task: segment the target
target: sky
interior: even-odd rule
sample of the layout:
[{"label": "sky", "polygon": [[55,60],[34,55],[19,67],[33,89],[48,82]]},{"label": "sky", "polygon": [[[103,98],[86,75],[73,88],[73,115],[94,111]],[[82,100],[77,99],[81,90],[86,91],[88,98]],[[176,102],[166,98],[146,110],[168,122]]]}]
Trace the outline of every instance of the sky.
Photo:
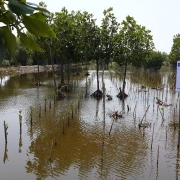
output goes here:
[{"label": "sky", "polygon": [[[47,5],[47,9],[51,12],[60,12],[63,7],[66,7],[69,13],[73,10],[76,11],[80,10],[81,12],[86,11],[93,14],[95,19],[97,19],[97,24],[100,25],[103,17],[103,11],[109,7],[113,7],[113,12],[119,23],[121,23],[128,15],[134,17],[134,18],[138,24],[146,27],[146,29],[151,30],[151,35],[153,35],[153,41],[155,45],[156,50],[163,52],[170,53],[173,43],[173,39],[174,35],[180,33],[180,0],[88,0],[90,1],[84,0],[66,0],[62,1],[58,0],[41,0]],[[41,1],[37,0],[26,0],[37,4]]]}]

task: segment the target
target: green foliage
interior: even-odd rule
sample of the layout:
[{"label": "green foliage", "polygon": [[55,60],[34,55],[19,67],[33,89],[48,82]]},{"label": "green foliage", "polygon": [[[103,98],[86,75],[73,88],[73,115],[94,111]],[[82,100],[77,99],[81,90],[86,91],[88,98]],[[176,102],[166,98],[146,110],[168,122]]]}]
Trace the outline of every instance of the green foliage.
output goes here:
[{"label": "green foliage", "polygon": [[152,50],[154,47],[152,37],[149,30],[147,30],[144,26],[138,25],[134,18],[129,16],[127,16],[125,21],[124,19],[121,24],[119,33],[114,37],[113,41],[115,45],[114,52],[114,58],[116,62],[120,65],[125,64],[125,62],[133,65],[137,67],[138,67],[142,66],[146,58]]},{"label": "green foliage", "polygon": [[109,64],[110,60],[114,57],[111,56],[114,54],[112,54],[114,46],[113,39],[116,34],[117,34],[119,27],[119,23],[117,23],[116,19],[113,12],[113,8],[111,7],[106,10],[104,10],[103,15],[104,13],[104,18],[102,19],[101,30],[101,43],[102,53],[102,57],[104,60],[105,64]]},{"label": "green foliage", "polygon": [[10,65],[10,64],[9,60],[4,59],[2,62],[2,66],[6,67]]},{"label": "green foliage", "polygon": [[16,39],[12,31],[16,30],[18,36],[22,42],[25,47],[30,48],[37,51],[41,51],[41,49],[38,44],[31,39],[31,38],[26,36],[26,34],[22,33],[24,30],[28,30],[31,33],[37,36],[44,37],[51,37],[56,38],[55,34],[49,25],[45,22],[46,18],[50,15],[49,11],[45,8],[46,7],[44,3],[40,4],[44,6],[44,8],[38,5],[33,3],[26,2],[26,0],[0,0],[0,23],[3,23],[2,27],[0,27],[0,63],[1,63],[5,56],[6,49],[9,49],[8,50],[11,55],[11,58],[14,54],[16,45]]},{"label": "green foliage", "polygon": [[17,44],[14,57],[13,60],[14,64],[17,65],[23,65],[23,66],[27,65],[27,63],[28,55],[26,50],[23,45],[19,39],[17,39]]},{"label": "green foliage", "polygon": [[180,34],[176,34],[173,39],[173,43],[170,54],[169,55],[170,62],[172,65],[172,66],[176,67],[178,59],[179,61],[180,59]]},{"label": "green foliage", "polygon": [[19,34],[20,36],[20,40],[24,46],[30,49],[38,51],[41,51],[41,49],[39,45],[40,44],[38,44],[25,34],[20,32]]},{"label": "green foliage", "polygon": [[148,69],[155,70],[155,71],[159,70],[162,66],[165,59],[163,53],[154,51],[152,52],[151,52],[144,65],[145,68]]},{"label": "green foliage", "polygon": [[27,16],[23,16],[22,21],[25,26],[29,32],[35,35],[36,36],[47,37],[51,37],[55,38],[56,36],[56,35],[52,29],[46,24],[41,20],[34,18],[36,17]]}]

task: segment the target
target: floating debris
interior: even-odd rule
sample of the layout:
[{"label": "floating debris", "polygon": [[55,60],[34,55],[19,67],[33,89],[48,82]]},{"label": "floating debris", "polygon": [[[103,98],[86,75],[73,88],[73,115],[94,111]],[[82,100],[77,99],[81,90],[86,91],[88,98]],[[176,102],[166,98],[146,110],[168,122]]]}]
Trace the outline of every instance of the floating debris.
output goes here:
[{"label": "floating debris", "polygon": [[109,117],[117,119],[118,118],[122,118],[123,116],[122,112],[114,111],[115,112],[110,112],[108,113]]},{"label": "floating debris", "polygon": [[107,94],[106,95],[108,99],[108,100],[112,100],[112,96]]},{"label": "floating debris", "polygon": [[139,128],[146,128],[151,127],[151,123],[139,123],[138,127],[139,125]]},{"label": "floating debris", "polygon": [[168,104],[164,102],[158,98],[156,96],[157,104],[164,106],[171,106],[173,104]]}]

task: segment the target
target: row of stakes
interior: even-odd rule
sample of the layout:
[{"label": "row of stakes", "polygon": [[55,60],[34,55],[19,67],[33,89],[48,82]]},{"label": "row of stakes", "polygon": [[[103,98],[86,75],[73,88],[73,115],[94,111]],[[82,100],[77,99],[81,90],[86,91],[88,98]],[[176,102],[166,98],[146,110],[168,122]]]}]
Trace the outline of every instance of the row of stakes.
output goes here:
[{"label": "row of stakes", "polygon": [[[8,128],[8,124],[4,121],[4,130],[5,140],[5,144],[7,144],[7,139],[8,131],[7,133]],[[20,134],[22,134],[22,110],[19,110],[19,118],[20,130]],[[34,107],[30,106],[30,124],[32,128],[33,122],[33,108]],[[71,102],[71,106],[70,104],[71,112],[71,118],[74,118],[74,112],[73,108],[75,103]],[[46,113],[47,109],[47,100],[48,100],[46,96],[44,99],[44,110]],[[81,94],[76,95],[78,96],[77,109],[79,111],[80,104],[80,100]],[[68,113],[65,112],[65,114],[68,114],[68,126],[70,123],[69,117],[70,111],[70,109],[69,110],[68,108]],[[41,118],[41,104],[39,107],[39,118]],[[49,108],[50,110],[52,106],[51,104],[51,100],[50,98],[49,104]],[[56,101],[56,95],[54,92],[54,105]],[[64,119],[63,121],[63,135],[64,133]]]},{"label": "row of stakes", "polygon": [[[8,131],[7,133],[8,128],[8,124],[4,121],[4,127],[5,143],[5,147],[4,160],[4,164],[7,158],[7,139]],[[65,114],[68,114],[67,119],[68,117],[68,125],[70,125],[70,110],[71,112],[71,117],[73,120],[74,116],[74,113],[73,108],[76,106],[74,106],[76,103],[72,102],[71,101],[70,108],[72,109],[68,109],[68,113],[65,112]],[[19,113],[20,132],[20,145],[21,147],[22,139],[21,141],[22,127],[22,110],[20,110]],[[82,89],[80,93],[78,94],[77,95],[78,99],[77,100],[77,106],[76,107],[79,113],[80,103],[80,98],[83,98],[83,86]],[[34,107],[30,106],[30,123],[32,129],[33,121],[33,108]],[[54,102],[54,106],[56,102],[56,93],[54,92],[51,96],[50,94],[49,109],[51,109],[51,99],[53,96]],[[47,97],[45,97],[44,100],[44,110],[46,113],[47,109]],[[51,159],[51,155],[53,144],[57,145],[56,144],[56,142],[54,143],[52,138],[52,140],[50,153],[49,162]],[[64,124],[64,116],[62,116],[63,122],[63,128],[62,126],[63,133],[63,135],[65,131]],[[41,104],[39,107],[39,118],[41,118]],[[91,82],[89,78],[87,83],[86,84],[85,82],[86,88],[88,84],[89,86]],[[20,149],[19,151],[21,151]]]}]

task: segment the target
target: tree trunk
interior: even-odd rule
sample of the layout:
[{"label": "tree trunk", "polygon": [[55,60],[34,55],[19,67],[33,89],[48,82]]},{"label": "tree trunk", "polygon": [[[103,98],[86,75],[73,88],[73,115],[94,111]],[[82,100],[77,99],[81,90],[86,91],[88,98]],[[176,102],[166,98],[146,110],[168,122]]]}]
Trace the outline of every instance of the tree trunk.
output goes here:
[{"label": "tree trunk", "polygon": [[62,57],[60,61],[62,62],[60,62],[61,64],[61,85],[64,85],[64,65]]},{"label": "tree trunk", "polygon": [[54,89],[57,95],[57,86],[55,76],[54,66],[52,57],[51,46],[50,47],[50,58],[52,67],[53,75],[54,85]]},{"label": "tree trunk", "polygon": [[122,92],[123,94],[122,93],[123,97],[124,100],[125,89],[126,81],[125,82],[127,70],[127,59],[126,57],[124,70],[123,84]]},{"label": "tree trunk", "polygon": [[99,60],[97,58],[96,62],[97,68],[97,91],[99,91]]},{"label": "tree trunk", "polygon": [[67,58],[68,63],[67,76],[68,84],[69,86],[70,78],[70,65],[68,57]]},{"label": "tree trunk", "polygon": [[39,68],[39,59],[38,61],[38,70],[37,81],[38,85],[40,85],[40,81]]}]

